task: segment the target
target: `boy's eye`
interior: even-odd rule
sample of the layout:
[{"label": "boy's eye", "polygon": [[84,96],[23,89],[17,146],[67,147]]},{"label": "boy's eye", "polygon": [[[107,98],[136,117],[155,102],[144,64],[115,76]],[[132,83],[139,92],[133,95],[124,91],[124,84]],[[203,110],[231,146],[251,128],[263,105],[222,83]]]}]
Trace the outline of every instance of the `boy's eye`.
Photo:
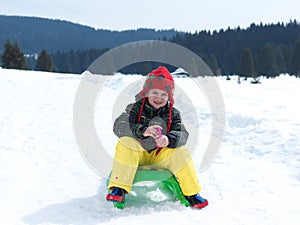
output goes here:
[{"label": "boy's eye", "polygon": [[161,93],[157,91],[153,90],[152,89],[149,93],[150,96],[153,96],[162,98],[167,99],[168,98],[168,94],[166,93]]}]

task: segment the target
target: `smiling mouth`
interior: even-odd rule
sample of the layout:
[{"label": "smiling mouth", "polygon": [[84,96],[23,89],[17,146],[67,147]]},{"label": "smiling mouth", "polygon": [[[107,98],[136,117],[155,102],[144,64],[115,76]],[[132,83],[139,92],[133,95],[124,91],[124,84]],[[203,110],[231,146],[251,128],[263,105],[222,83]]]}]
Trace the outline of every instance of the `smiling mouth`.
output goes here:
[{"label": "smiling mouth", "polygon": [[162,102],[160,101],[154,101],[154,103],[158,105],[162,104]]}]

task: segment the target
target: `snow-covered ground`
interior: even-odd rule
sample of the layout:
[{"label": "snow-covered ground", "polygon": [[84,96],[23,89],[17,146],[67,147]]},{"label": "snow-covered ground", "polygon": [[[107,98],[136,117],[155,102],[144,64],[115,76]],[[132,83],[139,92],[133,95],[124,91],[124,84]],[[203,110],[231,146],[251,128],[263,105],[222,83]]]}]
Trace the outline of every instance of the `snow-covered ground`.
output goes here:
[{"label": "snow-covered ground", "polygon": [[[207,171],[199,173],[199,178],[203,188],[201,194],[209,200],[209,206],[202,210],[185,207],[176,202],[155,201],[130,203],[122,210],[113,208],[112,204],[105,201],[106,190],[105,179],[98,176],[85,162],[78,149],[73,130],[73,109],[74,99],[81,77],[80,75],[73,75],[0,69],[0,224],[7,225],[67,224],[82,225],[113,224],[208,224],[213,225],[228,224],[233,225],[250,224],[300,224],[300,111],[299,107],[300,91],[300,79],[288,76],[281,76],[275,79],[262,79],[262,84],[250,84],[249,80],[238,84],[235,76],[229,82],[224,78],[216,78],[223,94],[226,110],[226,128],[222,146],[217,158]],[[199,103],[199,98],[194,97],[195,105],[199,113],[200,135],[204,139],[210,135],[211,118],[209,109],[205,104]],[[106,88],[99,99],[116,95],[116,91],[129,84],[135,76],[115,76]],[[94,117],[97,125],[97,130],[101,130],[101,125],[96,122],[110,113],[107,106],[96,109],[103,112]],[[176,78],[177,82],[186,90],[192,89],[184,78]],[[196,152],[194,156],[196,166],[199,170],[200,163],[196,160],[200,157]],[[115,137],[106,144],[114,146]]]}]

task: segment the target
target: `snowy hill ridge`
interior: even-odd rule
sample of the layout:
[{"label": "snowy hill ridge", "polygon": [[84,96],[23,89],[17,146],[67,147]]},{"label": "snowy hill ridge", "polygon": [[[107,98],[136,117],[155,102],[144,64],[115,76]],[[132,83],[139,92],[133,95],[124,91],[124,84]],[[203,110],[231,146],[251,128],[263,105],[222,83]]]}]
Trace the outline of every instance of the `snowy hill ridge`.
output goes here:
[{"label": "snowy hill ridge", "polygon": [[[299,204],[300,200],[300,113],[297,102],[300,96],[300,80],[289,76],[281,76],[275,79],[263,79],[261,84],[252,85],[248,80],[238,84],[236,77],[228,81],[222,77],[216,78],[224,97],[227,123],[223,144],[219,155],[209,169],[199,174],[200,182],[203,186],[202,195],[208,199],[210,203],[208,207],[202,210],[188,209],[177,202],[153,201],[148,200],[128,203],[124,210],[116,209],[104,199],[106,192],[105,179],[98,176],[85,162],[78,150],[73,130],[73,108],[74,98],[81,76],[77,75],[0,69],[0,204],[0,224],[7,225],[70,224],[79,225],[114,224],[208,224],[213,225],[228,224],[232,225],[249,224],[298,224],[300,220]],[[209,107],[196,96],[192,97],[199,114],[200,136],[200,145],[205,142],[210,134],[211,117]],[[125,76],[119,75],[112,78],[104,93],[113,95],[118,89],[131,83],[135,76]],[[185,90],[190,90],[189,83],[180,79],[187,78],[176,78]],[[195,153],[194,158],[196,166],[199,170],[201,154]],[[95,122],[101,131],[100,116],[95,115]],[[107,144],[113,147],[115,139],[106,137]],[[107,108],[100,109],[102,114],[108,113]],[[113,148],[109,150],[113,155]]]}]

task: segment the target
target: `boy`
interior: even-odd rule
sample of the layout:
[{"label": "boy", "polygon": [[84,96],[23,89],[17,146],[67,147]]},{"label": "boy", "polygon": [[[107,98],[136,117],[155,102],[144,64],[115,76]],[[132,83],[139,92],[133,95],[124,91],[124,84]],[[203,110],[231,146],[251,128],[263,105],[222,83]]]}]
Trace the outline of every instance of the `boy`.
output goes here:
[{"label": "boy", "polygon": [[106,197],[107,201],[123,202],[125,199],[125,194],[131,191],[132,185],[138,166],[142,166],[155,165],[155,167],[168,169],[174,174],[185,197],[190,203],[192,207],[198,208],[202,208],[208,205],[208,201],[202,198],[198,193],[201,189],[191,155],[188,149],[184,147],[188,138],[188,133],[181,121],[180,113],[174,106],[174,88],[175,86],[173,78],[169,71],[164,67],[160,66],[148,74],[143,88],[137,96],[136,102],[127,106],[126,111],[117,118],[114,124],[114,133],[120,138],[117,144],[110,181],[108,187],[111,191]]}]

